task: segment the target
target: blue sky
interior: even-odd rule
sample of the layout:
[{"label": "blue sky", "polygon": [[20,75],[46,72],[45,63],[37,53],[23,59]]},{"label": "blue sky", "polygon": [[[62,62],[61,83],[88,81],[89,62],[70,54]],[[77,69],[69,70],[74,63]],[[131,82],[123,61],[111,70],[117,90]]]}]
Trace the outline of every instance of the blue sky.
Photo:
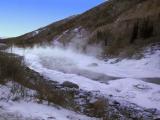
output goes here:
[{"label": "blue sky", "polygon": [[0,37],[11,37],[18,36],[36,29],[47,25],[53,22],[72,15],[81,13],[105,1],[103,0],[0,0]]}]

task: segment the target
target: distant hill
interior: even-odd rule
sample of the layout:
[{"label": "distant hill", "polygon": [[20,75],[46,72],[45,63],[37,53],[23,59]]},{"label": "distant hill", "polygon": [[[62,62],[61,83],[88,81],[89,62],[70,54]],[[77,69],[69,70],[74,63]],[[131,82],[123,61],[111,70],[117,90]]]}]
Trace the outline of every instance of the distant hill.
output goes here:
[{"label": "distant hill", "polygon": [[4,43],[5,42],[4,38],[0,37],[0,43]]},{"label": "distant hill", "polygon": [[103,53],[106,55],[113,56],[122,55],[126,56],[134,54],[138,50],[151,43],[160,42],[160,0],[110,0],[98,6],[85,12],[85,13],[67,18],[63,20],[56,22],[45,27],[18,37],[6,39],[8,44],[14,43],[20,46],[32,46],[35,44],[49,43],[58,38],[60,42],[66,44],[72,40],[77,34],[81,34],[83,39],[87,46],[89,44],[97,44],[101,43],[102,45]]}]

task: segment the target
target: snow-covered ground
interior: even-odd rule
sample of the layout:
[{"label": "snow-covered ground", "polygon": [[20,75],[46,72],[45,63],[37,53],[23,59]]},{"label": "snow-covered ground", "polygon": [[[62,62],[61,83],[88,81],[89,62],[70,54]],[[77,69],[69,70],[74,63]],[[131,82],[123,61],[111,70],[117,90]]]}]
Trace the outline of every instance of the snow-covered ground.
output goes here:
[{"label": "snow-covered ground", "polygon": [[[58,106],[49,106],[44,104],[40,104],[36,103],[34,99],[26,100],[30,98],[29,96],[24,99],[22,99],[18,101],[13,101],[14,97],[16,97],[17,96],[13,95],[11,91],[12,87],[11,83],[9,83],[5,85],[0,85],[0,120],[32,120],[30,119],[37,120],[99,120],[99,119],[87,117],[87,116],[76,113],[72,111],[67,110]],[[28,91],[30,95],[35,93],[33,92],[35,91],[30,91],[32,90]]]},{"label": "snow-covered ground", "polygon": [[28,102],[11,102],[13,103],[0,102],[0,106],[4,107],[6,112],[10,113],[21,116],[21,119],[19,120],[22,120],[22,118],[27,118],[39,120],[99,120],[99,119],[88,117],[84,115],[81,115],[72,111],[67,110],[62,108],[57,108],[53,106],[44,105],[36,103]]},{"label": "snow-covered ground", "polygon": [[[160,110],[160,85],[146,82],[141,79],[146,78],[160,78],[160,50],[156,50],[153,54],[150,54],[150,51],[146,52],[143,59],[137,60],[131,60],[125,59],[114,64],[115,59],[111,59],[106,62],[98,59],[92,56],[85,55],[70,49],[66,49],[55,47],[35,47],[31,49],[12,48],[12,52],[23,56],[25,57],[26,64],[31,68],[49,78],[56,81],[62,83],[65,81],[70,81],[79,85],[80,88],[89,91],[100,91],[101,94],[108,96],[112,96],[112,98],[121,101],[128,101],[136,104],[143,107],[150,108],[156,108]],[[118,78],[113,80],[112,81],[112,77]]]}]

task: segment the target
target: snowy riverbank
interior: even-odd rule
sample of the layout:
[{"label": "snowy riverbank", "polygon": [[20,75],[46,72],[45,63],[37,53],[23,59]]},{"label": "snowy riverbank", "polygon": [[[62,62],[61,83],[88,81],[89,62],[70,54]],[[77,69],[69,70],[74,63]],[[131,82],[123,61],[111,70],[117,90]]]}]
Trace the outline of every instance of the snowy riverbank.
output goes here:
[{"label": "snowy riverbank", "polygon": [[[107,96],[112,96],[112,98],[122,101],[128,101],[136,104],[143,107],[149,108],[153,108],[160,109],[160,87],[158,84],[148,83],[142,80],[145,78],[155,78],[160,77],[160,51],[156,50],[152,55],[150,52],[146,52],[145,57],[139,60],[128,60],[126,59],[119,62],[113,64],[114,59],[110,60],[106,62],[99,60],[92,56],[89,56],[67,49],[48,47],[43,48],[39,47],[35,47],[31,49],[27,49],[13,48],[11,52],[24,56],[27,64],[30,68],[55,81],[62,83],[65,81],[69,81],[78,84],[80,88],[89,91],[99,91],[103,94]],[[108,76],[117,77],[117,80],[104,80]]]}]

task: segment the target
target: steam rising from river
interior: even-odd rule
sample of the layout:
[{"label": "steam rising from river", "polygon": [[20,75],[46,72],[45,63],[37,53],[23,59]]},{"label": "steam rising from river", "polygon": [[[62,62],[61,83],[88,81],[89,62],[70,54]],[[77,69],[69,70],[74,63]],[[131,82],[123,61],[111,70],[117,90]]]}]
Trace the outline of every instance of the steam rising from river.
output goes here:
[{"label": "steam rising from river", "polygon": [[[65,72],[69,72],[69,73],[77,71],[76,73],[79,74],[80,73],[77,73],[81,69],[85,67],[94,66],[96,65],[97,66],[99,62],[101,61],[96,58],[99,57],[100,57],[102,53],[102,44],[95,44],[89,45],[88,43],[88,39],[86,38],[86,34],[88,37],[88,34],[86,30],[78,28],[75,29],[71,31],[71,32],[75,34],[73,38],[71,38],[69,42],[64,43],[61,41],[61,37],[68,34],[68,30],[64,32],[64,33],[53,40],[50,46],[42,45],[44,46],[35,46],[32,48],[20,48],[14,47],[12,48],[12,52],[20,55],[25,57],[26,63],[31,65],[33,64],[33,61],[35,62],[34,64],[40,65],[41,66],[45,68],[52,69]],[[35,60],[33,60],[31,59],[35,59]],[[32,63],[30,62],[31,61],[32,61]]]},{"label": "steam rising from river", "polygon": [[106,81],[109,79],[116,79],[114,78],[108,77],[110,76],[100,73],[96,71],[91,71],[87,69],[93,69],[99,66],[101,63],[104,64],[104,62],[96,58],[95,56],[91,55],[82,54],[82,52],[74,50],[70,48],[58,47],[57,45],[55,46],[42,46],[44,47],[35,46],[32,48],[20,48],[14,47],[12,48],[12,52],[18,54],[25,57],[25,63],[32,69],[36,70],[37,72],[46,71],[52,70],[60,72],[67,74],[74,74],[76,75],[85,77],[93,80],[97,80]]},{"label": "steam rising from river", "polygon": [[[81,75],[87,77],[98,80],[101,79],[108,79],[107,76],[122,77],[143,78],[151,78],[160,77],[159,72],[160,71],[159,67],[160,63],[159,64],[160,58],[160,50],[155,50],[155,53],[153,54],[146,52],[143,59],[137,60],[131,60],[125,59],[119,62],[116,63],[114,62],[118,60],[116,59],[109,59],[106,63],[102,60],[98,59],[94,56],[93,55],[85,54],[81,51],[70,46],[71,47],[66,47],[59,45],[55,44],[57,45],[47,46],[35,46],[32,48],[22,48],[14,47],[7,51],[11,52],[24,56],[27,65],[28,63],[29,67],[31,67],[36,70],[44,69],[45,68],[71,74]],[[107,77],[104,77],[104,73],[105,75]]]}]

